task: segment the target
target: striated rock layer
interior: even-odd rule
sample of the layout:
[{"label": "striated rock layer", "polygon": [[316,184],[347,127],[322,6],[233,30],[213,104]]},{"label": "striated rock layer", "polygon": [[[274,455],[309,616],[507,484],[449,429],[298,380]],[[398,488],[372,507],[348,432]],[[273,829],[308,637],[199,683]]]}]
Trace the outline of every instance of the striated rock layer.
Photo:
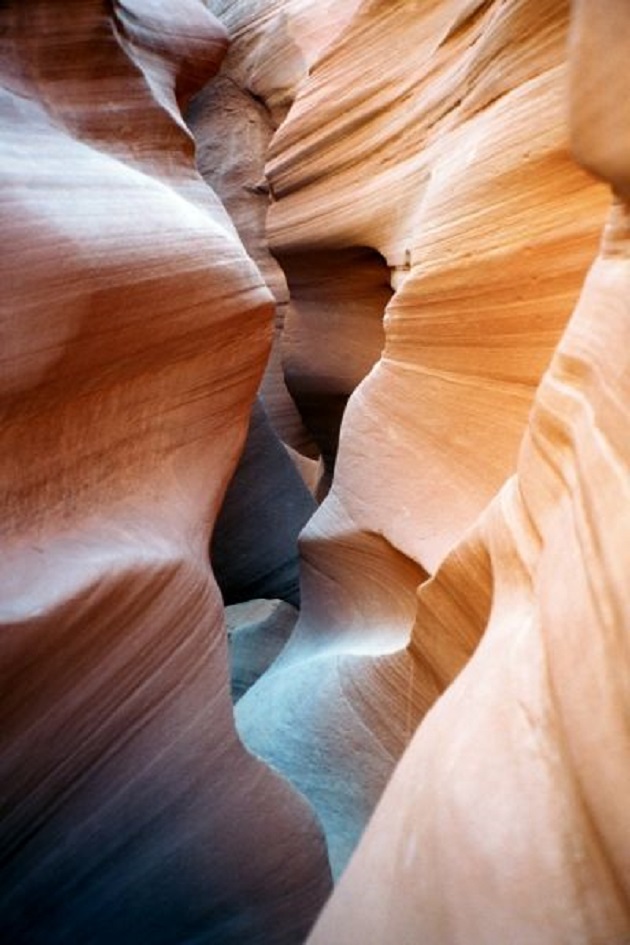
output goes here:
[{"label": "striated rock layer", "polygon": [[176,3],[18,0],[2,4],[1,163],[2,184],[2,412],[0,460],[3,501],[1,582],[2,644],[3,819],[0,900],[2,940],[14,943],[300,942],[329,890],[327,854],[309,807],[286,783],[245,752],[234,730],[228,679],[223,609],[206,557],[210,531],[240,451],[271,339],[273,301],[222,206],[194,169],[194,146],[180,115],[190,96],[216,72],[227,47],[226,30],[197,0]]},{"label": "striated rock layer", "polygon": [[[436,702],[413,737],[345,874],[309,940],[314,945],[396,942],[462,943],[624,943],[630,938],[628,821],[624,796],[629,767],[627,674],[629,487],[628,411],[629,139],[627,54],[630,50],[629,5],[612,0],[597,7],[577,2],[570,46],[572,148],[582,163],[613,188],[615,199],[593,264],[608,194],[571,163],[565,131],[567,4],[427,4],[412,26],[394,32],[403,5],[364,4],[346,33],[317,64],[272,147],[270,234],[280,256],[337,239],[340,245],[374,245],[393,264],[398,291],[387,311],[385,356],[349,404],[332,493],[304,535],[307,591],[300,629],[284,665],[242,700],[247,737],[279,756],[293,726],[306,724],[328,759],[304,786],[325,815],[337,802],[323,788],[350,767],[356,775],[348,790],[367,798],[378,764],[363,763],[356,732],[368,730],[384,746]],[[328,545],[346,545],[369,525],[432,575],[418,591],[418,610],[407,651],[381,658],[338,656],[361,643],[341,643],[329,617],[325,641],[317,640]],[[276,695],[276,736],[260,731],[252,699],[263,684],[268,702]],[[368,578],[344,565],[328,578],[363,601]],[[286,699],[296,673],[315,680],[326,701]],[[426,82],[395,83],[395,73],[409,75],[404,44],[419,51]],[[398,52],[389,61],[391,84],[376,79],[378,37]],[[334,754],[323,712],[355,757],[354,765]],[[365,146],[364,200],[357,200],[355,169]],[[369,77],[360,87],[348,79],[360,59]],[[300,778],[296,746],[285,754],[286,768]],[[422,198],[396,201],[413,179]],[[415,122],[395,121],[397,102],[403,102]],[[331,88],[349,90],[341,107]],[[325,235],[316,222],[328,206]],[[373,62],[374,94],[366,92]]]},{"label": "striated rock layer", "polygon": [[[630,18],[625,0],[573,3],[562,0],[390,0],[218,0],[181,2],[16,0],[2,5],[3,312],[2,471],[6,506],[2,561],[4,796],[0,897],[4,939],[17,942],[286,943],[304,940],[330,889],[326,849],[340,882],[307,941],[317,945],[422,941],[439,945],[609,945],[630,940],[627,783],[628,469],[629,89]],[[301,614],[286,647],[295,614],[288,604],[246,604],[229,626],[238,736],[231,708],[222,599],[208,564],[208,547],[225,498],[210,550],[226,601],[266,595],[298,602],[294,536],[314,506],[296,468],[323,502],[301,534]]]},{"label": "striated rock layer", "polygon": [[[302,534],[302,612],[294,637],[278,662],[240,701],[236,719],[248,746],[290,777],[314,804],[326,830],[334,868],[341,871],[417,722],[470,658],[494,606],[492,561],[475,528],[479,515],[513,471],[536,389],[567,323],[596,248],[609,200],[606,188],[590,179],[570,158],[566,120],[568,3],[557,0],[542,8],[529,0],[469,3],[455,1],[417,5],[411,18],[408,3],[359,4],[310,61],[298,35],[289,31],[304,63],[284,101],[295,101],[271,142],[266,172],[271,196],[267,236],[294,293],[283,339],[285,370],[299,402],[305,392],[313,404],[315,438],[328,392],[357,388],[345,410],[332,490]],[[230,24],[238,38],[232,50],[232,73],[273,107],[283,81],[273,66],[277,39],[270,23],[248,5],[230,4]],[[371,281],[362,265],[368,258],[386,263],[393,295],[388,304],[382,276]],[[384,351],[361,384],[378,348],[368,330],[384,309]],[[370,298],[371,319],[362,329],[358,283]],[[302,3],[301,20],[317,21],[316,6]],[[288,2],[283,9],[289,27],[297,7]],[[346,345],[349,337],[361,355],[355,362]]]},{"label": "striated rock layer", "polygon": [[[388,787],[358,851],[309,942],[366,943],[421,941],[432,943],[623,943],[630,935],[628,851],[630,847],[624,789],[630,762],[626,725],[630,695],[626,678],[628,607],[627,585],[630,482],[628,440],[628,304],[630,207],[618,204],[612,212],[599,256],[589,274],[576,310],[538,390],[514,477],[510,478],[475,526],[472,539],[459,552],[459,566],[471,572],[485,559],[486,593],[492,592],[491,618],[470,629],[484,636],[472,659],[420,727]],[[448,649],[456,624],[437,630],[418,615],[411,650],[419,655],[422,672],[449,676]],[[448,559],[443,573],[453,572]]]}]

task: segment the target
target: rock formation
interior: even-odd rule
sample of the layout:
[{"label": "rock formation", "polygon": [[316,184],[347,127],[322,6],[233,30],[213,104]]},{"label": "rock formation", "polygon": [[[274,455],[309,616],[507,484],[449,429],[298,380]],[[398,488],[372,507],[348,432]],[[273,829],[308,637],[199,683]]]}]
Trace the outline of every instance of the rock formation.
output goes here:
[{"label": "rock formation", "polygon": [[[206,0],[75,0],[2,3],[3,288],[2,464],[5,504],[2,568],[4,791],[2,933],[7,942],[290,943],[304,941],[329,892],[329,862],[340,881],[307,940],[314,945],[433,943],[437,945],[619,945],[630,940],[626,648],[629,552],[628,335],[630,201],[629,8],[625,0],[427,0]],[[230,702],[225,619],[207,548],[226,603],[264,596],[302,604],[296,626],[289,603],[228,609],[234,714]]]},{"label": "rock formation", "polygon": [[0,909],[3,942],[66,943],[296,942],[302,940],[329,889],[326,854],[309,807],[287,784],[244,751],[235,733],[229,690],[222,605],[207,562],[210,531],[241,448],[271,338],[273,301],[220,202],[195,171],[194,146],[180,115],[190,95],[217,70],[228,43],[225,29],[195,0],[172,3],[19,0],[2,4],[2,326],[2,651],[3,813]]},{"label": "rock formation", "polygon": [[[565,116],[568,3],[475,3],[426,4],[411,18],[405,3],[362,4],[299,84],[295,102],[271,143],[267,174],[273,198],[268,219],[269,243],[291,279],[294,259],[300,259],[303,284],[310,265],[313,308],[325,326],[329,302],[319,260],[360,259],[368,250],[388,262],[394,295],[386,310],[384,354],[348,403],[332,491],[302,535],[302,611],[297,630],[282,658],[238,706],[237,723],[248,745],[291,778],[314,804],[326,830],[335,870],[340,872],[417,721],[473,653],[492,607],[492,568],[473,528],[484,508],[513,471],[535,390],[569,317],[597,246],[609,195],[570,159]],[[312,317],[295,319],[285,336],[285,360],[289,368],[300,358],[301,384],[322,391]],[[312,373],[302,350],[314,350]],[[268,62],[262,36],[257,60]]]}]

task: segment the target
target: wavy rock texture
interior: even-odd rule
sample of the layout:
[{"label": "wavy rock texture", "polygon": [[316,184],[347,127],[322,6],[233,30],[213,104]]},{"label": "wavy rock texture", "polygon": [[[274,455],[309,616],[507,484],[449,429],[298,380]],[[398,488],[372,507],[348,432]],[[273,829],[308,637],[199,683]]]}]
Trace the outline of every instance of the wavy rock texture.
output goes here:
[{"label": "wavy rock texture", "polygon": [[[389,309],[386,357],[353,400],[346,420],[334,492],[364,518],[380,514],[384,504],[357,502],[385,479],[363,486],[355,465],[342,463],[358,429],[376,441],[381,373],[390,372],[389,390],[424,391],[428,407],[409,440],[423,449],[415,483],[425,530],[415,538],[397,525],[394,505],[386,525],[435,577],[423,586],[407,662],[414,670],[413,687],[430,701],[463,669],[415,734],[345,875],[309,941],[316,945],[368,942],[487,943],[623,943],[630,938],[628,835],[625,788],[630,760],[626,721],[630,696],[627,678],[629,484],[628,413],[628,303],[630,211],[626,196],[628,72],[619,67],[630,50],[628,5],[611,1],[598,8],[577,3],[572,46],[572,143],[579,158],[617,193],[601,246],[527,415],[524,410],[576,296],[604,202],[603,190],[590,186],[564,155],[557,60],[567,13],[565,5],[483,4],[477,18],[454,24],[441,35],[464,43],[467,63],[494,47],[489,72],[479,71],[476,84],[461,87],[454,110],[468,116],[460,128],[448,129],[453,117],[443,113],[444,165],[439,164],[440,138],[425,145],[437,155],[415,224],[426,223],[412,240],[411,270]],[[281,154],[281,144],[305,150],[307,135],[289,137],[291,118],[276,140],[278,172],[285,183],[272,213],[278,245],[309,239],[305,192],[314,196],[328,165],[312,146],[311,183],[300,188],[301,163]],[[328,192],[336,196],[340,235],[351,225],[343,212],[343,177],[352,173],[340,154]],[[431,133],[440,128],[440,53],[445,41],[433,45]],[[500,58],[501,38],[510,38],[511,68],[492,73]],[[510,467],[516,447],[515,472],[477,516]],[[331,79],[337,58],[334,48],[319,66]],[[522,77],[514,89],[496,87],[501,76]],[[387,722],[404,716],[402,697]],[[448,4],[434,8],[437,27]],[[525,54],[530,36],[537,64]],[[460,62],[458,81],[470,74]],[[473,43],[470,30],[484,29]],[[390,475],[388,496],[397,494]]]},{"label": "wavy rock texture", "polygon": [[53,943],[296,942],[302,940],[330,887],[322,837],[307,806],[286,783],[245,752],[235,733],[229,691],[223,610],[206,558],[210,531],[245,437],[250,409],[271,341],[273,301],[221,204],[194,170],[194,147],[180,114],[190,96],[217,71],[227,45],[225,29],[196,2],[19,2],[2,4],[2,347],[2,667],[3,797],[1,907],[3,942]]},{"label": "wavy rock texture", "polygon": [[[327,455],[319,424],[329,392],[350,391],[376,358],[378,312],[385,309],[384,352],[350,400],[344,419],[333,489],[302,535],[302,612],[294,637],[278,662],[238,704],[238,726],[248,745],[291,778],[314,804],[325,827],[335,870],[340,872],[416,723],[471,656],[485,628],[492,605],[492,566],[486,547],[470,529],[513,470],[537,386],[569,317],[597,245],[608,202],[607,191],[576,166],[569,155],[566,125],[568,3],[454,2],[417,5],[411,18],[408,3],[362,3],[341,23],[336,24],[312,61],[291,29],[293,4],[284,7],[294,53],[293,88],[275,61],[277,6],[231,4],[227,16],[235,36],[230,74],[274,108],[295,101],[271,142],[267,174],[272,200],[268,220],[269,244],[285,270],[294,297],[284,333],[284,360],[289,384],[312,400],[313,433]],[[367,276],[364,260],[386,261],[394,295],[388,305],[383,273]],[[300,4],[302,22],[318,20],[314,5]],[[355,370],[347,339],[361,352]],[[362,309],[358,284],[369,301]]]},{"label": "wavy rock texture", "polygon": [[288,293],[285,275],[268,248],[265,229],[268,200],[268,187],[264,178],[264,165],[268,147],[274,128],[270,112],[247,88],[240,87],[231,74],[232,52],[228,52],[220,75],[195,96],[186,111],[186,120],[195,137],[197,165],[205,180],[220,197],[230,216],[248,253],[255,262],[276,302],[276,323],[275,342],[262,384],[261,392],[265,409],[273,425],[285,442],[311,457],[317,456],[313,445],[301,422],[293,402],[286,389],[280,358],[279,343],[288,301]]},{"label": "wavy rock texture", "polygon": [[[627,715],[628,538],[629,96],[630,20],[626,0],[576,1],[569,47],[569,4],[563,0],[347,0],[220,0],[162,3],[34,0],[2,5],[5,284],[9,285],[2,460],[8,502],[3,570],[6,752],[2,900],[5,939],[21,942],[286,943],[303,941],[330,887],[320,821],[334,872],[344,874],[308,940],[315,945],[425,942],[437,945],[619,945],[630,940]],[[295,560],[285,555],[311,504],[288,456],[324,501],[301,535],[301,616],[284,650],[294,612],[275,603],[269,616],[229,625],[238,730],[247,745],[299,788],[311,806],[241,746],[231,712],[221,599],[206,559],[217,511],[242,452],[212,552],[227,598],[267,592],[295,600]],[[280,483],[286,514],[257,561],[242,525],[267,511]],[[244,452],[248,419],[271,342],[274,301],[277,352],[260,390],[272,425],[292,449],[284,450],[257,407]],[[200,180],[181,110],[195,129],[198,166],[232,215]],[[288,401],[280,361],[306,427]],[[224,62],[217,82],[191,96]]]},{"label": "wavy rock texture", "polygon": [[[628,851],[630,847],[625,792],[630,757],[626,723],[630,699],[627,675],[629,482],[628,417],[628,328],[630,207],[620,203],[613,210],[599,257],[590,272],[577,308],[538,391],[515,473],[488,508],[473,532],[480,547],[463,558],[463,568],[478,567],[479,548],[489,561],[493,595],[490,620],[475,655],[419,729],[387,789],[353,861],[309,943],[399,942],[460,943],[506,941],[522,943],[623,943],[630,935]],[[415,632],[419,646],[433,658],[448,646],[447,634],[435,642],[419,619]]]},{"label": "wavy rock texture", "polygon": [[[265,234],[265,221],[268,193],[263,176],[264,161],[272,129],[269,113],[247,90],[239,88],[229,74],[229,57],[220,76],[195,96],[185,114],[195,138],[197,166],[207,182],[220,197],[249,254],[256,263],[276,302],[276,339],[261,388],[261,400],[253,413],[245,447],[214,530],[211,554],[215,576],[227,604],[264,596],[299,603],[297,536],[316,506],[295,466],[294,455],[303,458],[297,465],[314,491],[319,473],[314,458],[317,454],[285,386],[278,346],[288,299],[285,275],[269,252]],[[295,451],[290,455],[278,438]]]}]

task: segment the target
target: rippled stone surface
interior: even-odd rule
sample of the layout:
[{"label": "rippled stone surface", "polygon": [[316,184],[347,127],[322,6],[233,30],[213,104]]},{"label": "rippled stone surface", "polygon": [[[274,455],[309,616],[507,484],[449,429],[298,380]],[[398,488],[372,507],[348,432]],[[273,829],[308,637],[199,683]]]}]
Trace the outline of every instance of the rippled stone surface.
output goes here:
[{"label": "rippled stone surface", "polygon": [[[630,939],[627,794],[628,493],[629,91],[630,22],[625,1],[462,0],[323,3],[301,0],[75,3],[32,2],[3,4],[3,285],[3,474],[8,500],[2,574],[6,794],[4,908],[10,942],[302,942],[329,892],[327,852],[340,881],[308,941],[316,945],[424,942],[436,945],[620,945]],[[230,629],[238,736],[230,703],[223,604],[208,563],[210,534],[240,456],[241,465],[222,515],[235,522],[212,552],[227,599],[269,593],[297,602],[297,568],[290,545],[313,506],[298,471],[322,503],[301,534],[300,617],[285,647],[293,614]],[[243,453],[252,404],[259,389],[274,433],[257,410]],[[274,355],[262,383],[276,312]]]},{"label": "rippled stone surface", "polygon": [[227,33],[197,0],[172,3],[33,2],[2,4],[2,146],[2,450],[2,670],[3,794],[1,916],[3,941],[37,943],[297,942],[302,940],[329,889],[327,858],[319,830],[307,805],[287,784],[244,751],[233,726],[222,603],[208,563],[209,534],[247,432],[249,411],[267,357],[272,331],[273,299],[246,253],[223,206],[194,169],[194,145],[180,114],[191,94],[216,72],[227,47]]}]

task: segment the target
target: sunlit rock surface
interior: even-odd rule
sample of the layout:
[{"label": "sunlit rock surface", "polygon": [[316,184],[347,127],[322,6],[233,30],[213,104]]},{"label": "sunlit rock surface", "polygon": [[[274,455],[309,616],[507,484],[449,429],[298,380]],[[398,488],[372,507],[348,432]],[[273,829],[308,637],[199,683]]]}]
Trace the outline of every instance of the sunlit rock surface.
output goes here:
[{"label": "sunlit rock surface", "polygon": [[[360,328],[359,292],[349,313],[335,282],[351,297],[353,281],[369,286],[359,267],[367,252],[387,266],[393,297],[380,287],[371,304],[385,313],[384,352],[350,400],[344,417],[332,491],[302,535],[302,613],[290,645],[268,674],[241,700],[236,717],[247,744],[294,780],[314,804],[326,828],[335,870],[341,869],[396,760],[421,717],[470,657],[483,633],[492,607],[492,568],[483,544],[470,529],[514,469],[536,389],[570,316],[596,249],[609,200],[606,188],[590,179],[570,157],[566,116],[568,4],[442,2],[416,6],[411,17],[408,3],[360,4],[294,82],[291,108],[272,140],[266,172],[271,195],[268,240],[295,293],[283,340],[286,375],[315,402],[313,433],[318,439],[326,393],[341,388],[352,366],[345,339],[362,348],[366,372],[378,346],[369,340],[376,317]],[[273,105],[282,82],[271,52],[278,40],[270,22],[237,4],[230,6],[231,23],[244,50],[240,77]],[[301,4],[301,17],[317,19],[315,7]],[[355,746],[335,752],[332,743]],[[295,6],[286,3],[287,24]]]},{"label": "sunlit rock surface", "polygon": [[2,873],[0,881],[1,938],[11,943],[294,943],[302,940],[329,889],[326,855],[318,828],[306,804],[288,785],[245,752],[235,734],[230,697],[223,609],[207,560],[211,527],[240,452],[271,339],[273,299],[246,253],[225,210],[194,169],[194,146],[180,115],[190,95],[216,72],[228,44],[225,29],[199,2],[20,2],[1,4],[2,327],[2,690]]},{"label": "sunlit rock surface", "polygon": [[[630,696],[625,666],[627,658],[630,479],[627,412],[630,373],[628,352],[630,207],[617,203],[611,214],[600,253],[588,275],[579,303],[540,386],[515,472],[488,508],[473,531],[476,545],[462,550],[462,566],[472,572],[485,559],[486,592],[492,591],[492,615],[476,628],[485,634],[471,661],[420,727],[391,781],[355,857],[311,939],[313,944],[418,940],[434,943],[623,943],[630,938],[628,851],[630,840],[624,789],[630,764],[627,724]],[[433,673],[436,662],[443,669],[454,627],[440,629],[439,638],[420,610],[411,650],[420,656],[419,673]]]},{"label": "sunlit rock surface", "polygon": [[[624,198],[630,127],[624,121],[629,76],[617,67],[630,50],[630,9],[615,1],[598,6],[577,3],[571,45],[571,141],[576,155],[616,192],[597,255],[538,389],[520,442],[514,471],[438,568],[434,581],[422,587],[410,651],[419,674],[444,685],[465,662],[452,658],[482,638],[474,655],[416,732],[342,881],[310,939],[313,945],[392,942],[463,943],[621,943],[630,940],[629,882],[630,837],[624,790],[630,764],[627,722],[630,694],[627,671],[629,612],[627,585],[630,494],[628,420],[629,386],[630,208]],[[444,589],[435,621],[425,606],[438,581]],[[469,601],[485,598],[490,606],[474,620]],[[590,216],[586,199],[572,225],[579,229]],[[559,206],[549,222],[561,231],[564,217]],[[560,246],[547,245],[548,255],[563,258]]]},{"label": "sunlit rock surface", "polygon": [[[3,463],[7,473],[4,657],[10,681],[4,700],[8,805],[2,895],[10,942],[302,942],[329,890],[320,820],[338,885],[308,940],[315,945],[496,945],[622,945],[630,940],[627,716],[629,316],[630,18],[626,0],[527,1],[211,0],[206,4],[115,3],[77,2],[62,15],[52,2],[3,4],[4,66],[5,281],[8,286]],[[227,600],[268,594],[302,602],[298,623],[289,603],[227,608],[238,735],[261,761],[245,753],[233,726],[222,602],[208,566],[208,540],[230,481],[212,556]],[[295,469],[323,502],[302,533],[300,574],[287,550],[313,505]],[[257,390],[267,411],[256,410],[243,447]],[[275,351],[265,371],[275,309]]]}]

